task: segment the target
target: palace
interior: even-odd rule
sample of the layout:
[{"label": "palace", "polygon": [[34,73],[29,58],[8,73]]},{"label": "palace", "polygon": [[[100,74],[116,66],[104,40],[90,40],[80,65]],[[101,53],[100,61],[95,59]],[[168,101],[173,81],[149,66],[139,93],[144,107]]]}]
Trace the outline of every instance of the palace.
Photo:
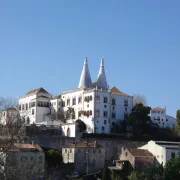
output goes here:
[{"label": "palace", "polygon": [[109,88],[107,81],[104,67],[104,63],[103,59],[101,59],[99,72],[97,78],[96,82],[92,82],[88,66],[88,62],[86,57],[83,67],[79,83],[78,88],[69,91],[63,92],[57,96],[53,97],[49,92],[42,88],[35,89],[30,91],[22,97],[19,97],[19,110],[21,115],[25,116],[25,121],[29,124],[59,125],[59,121],[53,121],[52,116],[53,113],[63,110],[65,111],[69,108],[74,108],[74,115],[64,123],[62,123],[64,130],[65,135],[71,131],[71,137],[75,132],[75,121],[78,119],[82,120],[86,125],[88,133],[108,133],[112,132],[115,124],[127,118],[133,106],[133,97],[122,92],[116,87]]}]

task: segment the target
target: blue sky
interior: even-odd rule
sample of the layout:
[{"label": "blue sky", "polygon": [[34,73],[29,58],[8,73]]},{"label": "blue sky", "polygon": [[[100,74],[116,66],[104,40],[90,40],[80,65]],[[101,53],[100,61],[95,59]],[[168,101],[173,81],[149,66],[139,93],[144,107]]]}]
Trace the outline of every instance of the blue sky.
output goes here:
[{"label": "blue sky", "polygon": [[21,0],[2,0],[0,3],[0,58],[1,80],[0,96],[6,96],[17,97],[24,94],[30,90],[42,86],[50,92],[55,95],[62,91],[68,90],[77,87],[84,59],[84,57],[88,57],[90,72],[93,80],[95,81],[97,76],[101,57],[103,57],[105,62],[105,68],[109,85],[116,86],[122,91],[131,95],[138,93],[146,96],[148,104],[153,107],[159,106],[163,108],[166,104],[168,114],[175,116],[177,108],[180,108],[180,83],[179,85],[180,69],[180,0],[139,0],[135,1],[125,0],[114,0],[110,1],[102,0],[55,0],[51,1],[47,0],[33,0],[29,1]]}]

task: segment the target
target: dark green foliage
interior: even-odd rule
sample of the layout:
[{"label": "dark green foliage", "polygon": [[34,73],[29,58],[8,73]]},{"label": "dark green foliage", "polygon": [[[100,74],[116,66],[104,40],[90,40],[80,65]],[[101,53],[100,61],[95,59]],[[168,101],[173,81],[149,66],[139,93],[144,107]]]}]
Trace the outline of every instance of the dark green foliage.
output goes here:
[{"label": "dark green foliage", "polygon": [[178,109],[176,113],[177,124],[176,127],[177,130],[180,131],[180,110]]},{"label": "dark green foliage", "polygon": [[62,155],[59,151],[54,149],[51,149],[49,150],[45,153],[46,161],[49,167],[55,167],[61,164],[63,160]]},{"label": "dark green foliage", "polygon": [[109,173],[107,167],[104,167],[102,178],[102,180],[109,180]]}]

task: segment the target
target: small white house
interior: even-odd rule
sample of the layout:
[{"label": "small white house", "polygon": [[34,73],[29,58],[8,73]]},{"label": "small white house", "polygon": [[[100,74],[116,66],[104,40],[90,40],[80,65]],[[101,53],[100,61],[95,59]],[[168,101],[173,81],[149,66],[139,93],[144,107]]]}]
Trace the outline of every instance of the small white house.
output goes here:
[{"label": "small white house", "polygon": [[151,140],[145,145],[139,148],[140,149],[145,149],[152,153],[155,157],[155,165],[156,167],[161,164],[165,165],[171,158],[179,157],[180,153],[180,142],[161,141],[153,141]]},{"label": "small white house", "polygon": [[151,119],[154,123],[158,124],[159,127],[164,128],[168,127],[171,128],[175,128],[176,126],[176,119],[172,117],[167,115],[166,112],[166,106],[165,108],[157,107],[152,109],[151,110],[151,114],[150,112]]}]

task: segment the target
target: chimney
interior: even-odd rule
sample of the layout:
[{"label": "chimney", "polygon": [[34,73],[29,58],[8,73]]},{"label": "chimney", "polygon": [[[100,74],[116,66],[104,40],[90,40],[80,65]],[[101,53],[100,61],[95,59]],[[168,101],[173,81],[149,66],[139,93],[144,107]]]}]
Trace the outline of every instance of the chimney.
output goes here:
[{"label": "chimney", "polygon": [[94,142],[94,146],[96,149],[97,145],[97,142],[95,140]]}]

